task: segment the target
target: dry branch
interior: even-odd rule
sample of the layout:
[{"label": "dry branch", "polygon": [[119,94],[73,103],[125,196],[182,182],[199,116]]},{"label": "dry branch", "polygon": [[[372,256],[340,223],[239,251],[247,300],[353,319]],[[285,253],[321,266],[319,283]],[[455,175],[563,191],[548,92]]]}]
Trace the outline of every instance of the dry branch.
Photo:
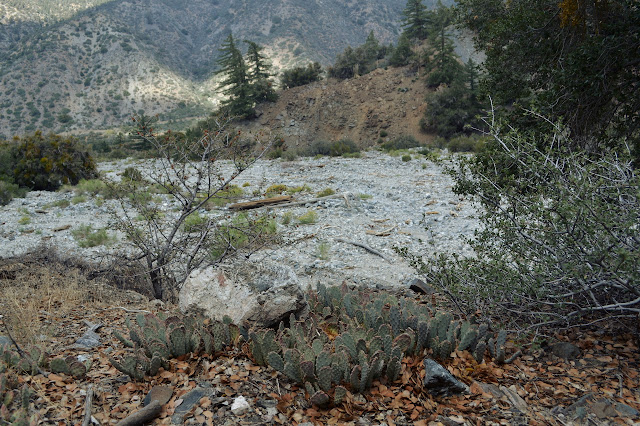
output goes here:
[{"label": "dry branch", "polygon": [[339,242],[342,242],[350,244],[364,249],[371,253],[380,257],[389,262],[390,262],[390,259],[380,252],[364,244],[352,241],[347,240],[340,238],[336,238],[335,240]]},{"label": "dry branch", "polygon": [[162,408],[162,404],[158,401],[153,401],[146,406],[130,415],[124,419],[117,423],[117,426],[136,426],[144,424],[149,422],[159,416],[161,412]]},{"label": "dry branch", "polygon": [[271,206],[275,204],[283,203],[292,199],[292,197],[287,195],[288,196],[280,196],[263,199],[253,201],[237,203],[230,205],[229,208],[231,210],[245,210],[254,209],[267,206]]},{"label": "dry branch", "polygon": [[82,426],[87,426],[90,424],[92,416],[91,411],[94,392],[93,391],[93,385],[89,385],[85,402],[85,415],[83,421]]}]

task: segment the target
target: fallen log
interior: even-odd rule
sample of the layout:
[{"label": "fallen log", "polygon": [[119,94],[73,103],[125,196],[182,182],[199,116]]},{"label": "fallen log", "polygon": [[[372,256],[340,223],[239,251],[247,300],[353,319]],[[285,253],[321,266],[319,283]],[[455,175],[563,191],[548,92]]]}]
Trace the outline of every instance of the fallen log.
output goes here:
[{"label": "fallen log", "polygon": [[229,210],[245,210],[254,209],[262,207],[286,202],[291,200],[293,198],[288,195],[283,195],[285,196],[280,196],[263,199],[253,201],[237,203],[228,206]]}]

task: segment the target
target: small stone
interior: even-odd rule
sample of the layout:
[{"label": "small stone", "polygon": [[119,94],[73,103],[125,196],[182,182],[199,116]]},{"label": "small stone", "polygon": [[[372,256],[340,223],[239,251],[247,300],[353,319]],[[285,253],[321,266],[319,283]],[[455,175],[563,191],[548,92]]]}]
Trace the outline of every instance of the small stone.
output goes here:
[{"label": "small stone", "polygon": [[551,348],[552,353],[556,356],[567,360],[574,359],[580,356],[581,352],[579,348],[572,344],[567,342],[559,342],[552,345]]},{"label": "small stone", "polygon": [[640,416],[640,412],[632,407],[629,406],[623,403],[616,403],[615,409],[621,416],[626,417],[631,417],[636,418]]},{"label": "small stone", "polygon": [[237,416],[241,415],[245,413],[250,409],[250,405],[249,404],[244,397],[245,396],[239,396],[233,402],[231,407],[231,411]]},{"label": "small stone", "polygon": [[429,359],[424,360],[425,371],[424,386],[430,393],[436,396],[449,396],[453,394],[464,393],[468,393],[469,389],[468,386],[458,380],[447,370],[444,367],[433,360]]}]

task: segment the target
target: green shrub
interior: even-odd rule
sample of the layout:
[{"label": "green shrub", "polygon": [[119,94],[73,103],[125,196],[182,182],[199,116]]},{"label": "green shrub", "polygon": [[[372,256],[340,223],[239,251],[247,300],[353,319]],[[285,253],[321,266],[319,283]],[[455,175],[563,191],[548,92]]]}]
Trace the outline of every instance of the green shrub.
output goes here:
[{"label": "green shrub", "polygon": [[15,166],[13,170],[13,174],[15,181],[18,185],[36,190],[56,190],[64,184],[76,184],[82,179],[89,179],[97,176],[96,165],[88,152],[80,150],[74,138],[51,134],[44,136],[39,130],[32,135],[14,139],[13,157],[15,161]]},{"label": "green shrub", "polygon": [[273,218],[266,216],[254,216],[247,213],[242,213],[237,215],[230,221],[220,226],[217,230],[210,247],[210,256],[212,260],[217,260],[230,251],[234,252],[245,251],[251,251],[264,246],[274,240],[277,234],[277,224]]},{"label": "green shrub", "polygon": [[83,225],[72,231],[72,236],[78,241],[78,245],[82,248],[87,248],[94,247],[107,244],[113,241],[115,239],[109,236],[104,228],[97,230],[93,229],[92,225]]},{"label": "green shrub", "polygon": [[283,88],[290,88],[308,84],[312,82],[321,80],[322,76],[322,66],[317,62],[310,63],[305,67],[296,67],[292,69],[284,70],[281,77],[281,83]]},{"label": "green shrub", "polygon": [[388,136],[388,132],[385,130],[381,130],[379,135],[382,139],[383,138]]},{"label": "green shrub", "polygon": [[306,184],[304,184],[304,185],[296,187],[288,187],[286,191],[289,194],[294,194],[304,192],[310,192],[311,190],[311,188]]},{"label": "green shrub", "polygon": [[293,218],[293,213],[289,211],[289,212],[284,213],[282,216],[281,222],[283,225],[287,225],[290,224]]},{"label": "green shrub", "polygon": [[314,210],[311,210],[306,213],[302,215],[297,218],[299,223],[304,225],[313,224],[317,222],[318,215],[317,214]]},{"label": "green shrub", "polygon": [[317,197],[325,197],[330,196],[335,194],[335,190],[334,190],[331,188],[327,188],[321,191],[316,194]]},{"label": "green shrub", "polygon": [[71,203],[75,205],[76,204],[78,204],[83,203],[87,201],[87,197],[84,195],[79,195],[77,196],[76,196],[71,199]]},{"label": "green shrub", "polygon": [[407,162],[411,161],[412,157],[410,156],[412,155],[406,154],[402,156],[401,159],[403,162]]},{"label": "green shrub", "polygon": [[142,174],[137,168],[133,167],[126,167],[122,174],[122,179],[126,179],[135,182],[144,182],[144,178]]},{"label": "green shrub", "polygon": [[480,104],[473,93],[462,84],[455,84],[453,86],[440,91],[429,94],[426,99],[428,106],[420,123],[422,130],[429,132],[433,132],[440,136],[448,139],[456,135],[463,134],[470,134],[474,132],[474,128],[480,128],[482,123],[476,116],[480,114],[482,110]]},{"label": "green shrub", "polygon": [[464,135],[459,135],[449,140],[446,146],[450,152],[476,152],[480,151],[483,145],[484,141],[482,137],[475,135],[466,136]]},{"label": "green shrub", "polygon": [[455,192],[478,200],[482,206],[481,227],[470,242],[474,252],[471,257],[443,256],[428,260],[423,269],[430,283],[445,289],[459,307],[464,305],[468,312],[484,311],[506,320],[510,313],[517,312],[513,320],[530,324],[546,324],[557,323],[567,326],[589,323],[610,317],[637,319],[640,288],[640,237],[638,192],[640,177],[632,165],[632,155],[622,141],[618,150],[596,154],[568,148],[574,146],[564,129],[558,128],[557,132],[546,136],[554,141],[554,149],[540,149],[541,143],[527,134],[512,130],[493,129],[494,136],[476,156],[460,158],[451,173],[456,182]]},{"label": "green shrub", "polygon": [[265,192],[267,196],[271,196],[285,192],[289,189],[287,186],[283,184],[275,184],[268,187]]},{"label": "green shrub", "polygon": [[21,188],[16,184],[0,180],[0,205],[6,205],[10,203],[13,198],[20,198],[25,196],[27,191],[25,188]]},{"label": "green shrub", "polygon": [[353,140],[347,139],[342,139],[334,142],[329,145],[329,155],[334,157],[337,156],[342,156],[346,154],[358,153],[360,150]]},{"label": "green shrub", "polygon": [[402,135],[392,140],[386,142],[381,145],[381,148],[387,151],[406,149],[417,147],[421,145],[419,141],[416,140],[413,136],[409,135]]},{"label": "green shrub", "polygon": [[26,225],[31,223],[31,217],[27,215],[24,215],[26,216],[22,216],[18,221],[18,224],[21,225]]},{"label": "green shrub", "polygon": [[197,211],[186,218],[182,225],[183,231],[188,233],[191,232],[198,232],[201,228],[204,225],[208,222],[208,218],[201,216]]},{"label": "green shrub", "polygon": [[51,203],[46,206],[47,207],[52,207],[65,208],[69,206],[71,204],[69,200],[63,199],[62,200],[58,200]]},{"label": "green shrub", "polygon": [[81,195],[85,194],[94,196],[99,194],[103,194],[107,190],[107,186],[102,180],[98,179],[91,179],[87,180],[82,178],[74,188],[76,195]]},{"label": "green shrub", "polygon": [[300,155],[307,157],[324,156],[329,156],[331,152],[330,144],[325,141],[317,141],[313,143],[308,147],[300,151]]}]

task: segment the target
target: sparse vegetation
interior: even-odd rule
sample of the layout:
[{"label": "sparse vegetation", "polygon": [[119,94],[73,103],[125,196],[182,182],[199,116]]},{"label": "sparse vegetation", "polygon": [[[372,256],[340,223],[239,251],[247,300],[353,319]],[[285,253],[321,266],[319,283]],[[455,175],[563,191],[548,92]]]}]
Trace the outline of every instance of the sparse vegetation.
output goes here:
[{"label": "sparse vegetation", "polygon": [[108,244],[116,240],[114,237],[109,236],[106,229],[95,229],[90,225],[82,225],[72,231],[72,235],[76,240],[81,248],[89,248]]},{"label": "sparse vegetation", "polygon": [[317,197],[325,197],[330,196],[335,194],[335,190],[334,190],[331,188],[325,188],[325,189],[321,191],[316,194]]},{"label": "sparse vegetation", "polygon": [[298,222],[303,225],[313,224],[317,222],[318,217],[317,213],[313,210],[309,210],[308,212],[302,215],[297,218]]}]

